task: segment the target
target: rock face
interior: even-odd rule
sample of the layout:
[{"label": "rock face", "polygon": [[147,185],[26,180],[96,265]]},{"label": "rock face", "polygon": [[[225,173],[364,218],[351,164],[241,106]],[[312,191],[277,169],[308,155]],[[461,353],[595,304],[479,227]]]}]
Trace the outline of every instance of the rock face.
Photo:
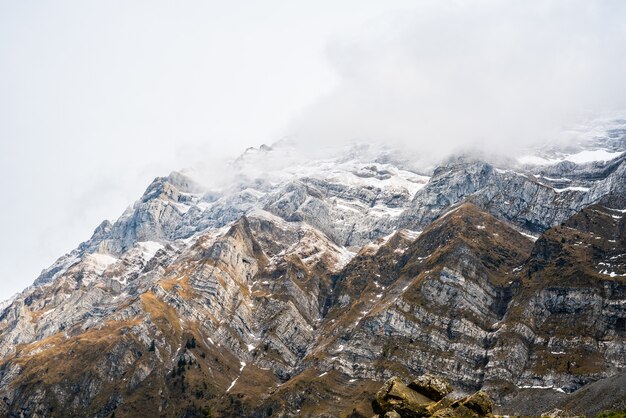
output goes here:
[{"label": "rock face", "polygon": [[[522,286],[509,307],[507,315],[497,333],[511,336],[493,346],[493,358],[486,371],[485,381],[497,385],[503,380],[517,380],[517,385],[526,388],[549,387],[556,391],[571,393],[587,383],[616,374],[622,370],[625,351],[624,340],[626,330],[624,326],[625,310],[626,273],[623,255],[626,251],[625,212],[594,204],[574,216],[560,226],[548,230],[536,243],[528,260],[522,270],[525,275]],[[511,361],[512,352],[516,356],[524,353],[524,364]]]},{"label": "rock face", "polygon": [[441,400],[453,390],[452,386],[446,381],[430,374],[421,376],[411,382],[408,387],[435,401]]},{"label": "rock face", "polygon": [[474,412],[480,416],[485,416],[491,413],[493,408],[493,402],[485,392],[480,391],[476,393],[461,401],[460,404]]},{"label": "rock face", "polygon": [[[456,399],[446,397],[452,390],[450,384],[443,379],[430,375],[424,375],[416,379],[407,387],[399,377],[393,377],[386,381],[377,393],[372,403],[376,417],[414,418],[429,417],[461,417],[474,418],[490,416],[493,408],[493,402],[486,393],[479,391],[469,396]],[[438,399],[429,398],[426,394],[434,394]]]},{"label": "rock face", "polygon": [[410,418],[428,416],[427,406],[433,403],[433,400],[408,387],[399,378],[395,377],[388,380],[376,394],[374,401],[372,403],[374,412],[381,415],[394,412],[398,414],[402,417],[406,416]]},{"label": "rock face", "polygon": [[555,166],[552,170],[540,169],[531,175],[511,169],[500,169],[486,162],[460,159],[436,169],[428,185],[417,192],[413,199],[413,204],[401,216],[402,225],[420,230],[442,214],[451,206],[467,200],[484,209],[495,216],[536,234],[564,221],[582,208],[609,194],[624,195],[626,191],[626,156],[622,156],[612,162],[589,166],[583,175],[579,166],[573,163],[561,165],[558,170]]},{"label": "rock face", "polygon": [[[90,239],[43,271],[35,284],[0,306],[0,416],[117,416],[370,416],[375,413],[405,416],[484,416],[489,407],[483,389],[496,403],[494,411],[510,414],[539,414],[555,408],[580,414],[616,407],[626,398],[617,388],[626,370],[626,239],[625,156],[581,164],[565,161],[533,166],[456,156],[431,172],[420,174],[392,153],[357,149],[330,159],[278,166],[274,171],[254,171],[258,160],[282,161],[279,147],[247,151],[233,166],[235,180],[216,191],[199,186],[189,175],[178,173],[154,180],[142,197],[114,222],[103,221]],[[615,398],[597,397],[601,405],[584,406],[598,387],[615,394]],[[613,153],[626,143],[613,136],[604,143]]]}]

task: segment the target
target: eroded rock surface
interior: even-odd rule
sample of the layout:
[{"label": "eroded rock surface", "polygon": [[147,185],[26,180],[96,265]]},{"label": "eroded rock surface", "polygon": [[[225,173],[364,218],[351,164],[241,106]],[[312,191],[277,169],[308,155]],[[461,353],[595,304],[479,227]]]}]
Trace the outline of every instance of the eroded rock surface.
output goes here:
[{"label": "eroded rock surface", "polygon": [[[459,417],[474,418],[491,416],[493,408],[493,402],[485,392],[480,391],[465,397],[446,397],[452,390],[451,384],[441,378],[431,375],[425,375],[417,378],[407,387],[399,377],[393,377],[386,381],[377,393],[372,403],[376,418],[385,417],[413,418],[430,417]],[[433,394],[437,399],[426,397],[425,393]]]},{"label": "eroded rock surface", "polygon": [[[9,416],[203,416],[372,416],[372,398],[390,377],[377,405],[381,414],[427,413],[437,417],[487,413],[486,391],[494,401],[495,412],[538,415],[554,408],[579,414],[617,407],[626,395],[613,389],[615,400],[597,394],[618,387],[626,368],[626,212],[624,155],[605,161],[576,164],[565,161],[551,166],[510,166],[469,158],[453,158],[430,173],[419,173],[391,154],[362,156],[361,151],[259,177],[249,176],[251,160],[277,151],[267,147],[243,155],[235,164],[248,170],[231,185],[217,191],[206,190],[183,173],[155,179],[142,197],[114,222],[103,221],[89,240],[55,262],[28,289],[0,306],[0,413]],[[589,406],[589,398],[598,399],[599,405]],[[613,141],[611,151],[622,143]]]}]

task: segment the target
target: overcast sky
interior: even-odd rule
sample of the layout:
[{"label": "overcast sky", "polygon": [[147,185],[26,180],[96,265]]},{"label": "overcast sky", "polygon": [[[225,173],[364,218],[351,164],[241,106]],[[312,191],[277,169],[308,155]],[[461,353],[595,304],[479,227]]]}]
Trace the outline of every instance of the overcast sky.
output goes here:
[{"label": "overcast sky", "polygon": [[85,239],[103,219],[114,219],[139,196],[153,178],[202,160],[235,155],[248,146],[270,143],[287,135],[312,145],[357,139],[398,143],[425,154],[435,154],[471,144],[496,149],[541,140],[555,134],[563,125],[624,107],[626,95],[626,2],[618,0],[474,1],[182,1],[0,1],[0,244],[0,300],[31,284],[41,270]]}]

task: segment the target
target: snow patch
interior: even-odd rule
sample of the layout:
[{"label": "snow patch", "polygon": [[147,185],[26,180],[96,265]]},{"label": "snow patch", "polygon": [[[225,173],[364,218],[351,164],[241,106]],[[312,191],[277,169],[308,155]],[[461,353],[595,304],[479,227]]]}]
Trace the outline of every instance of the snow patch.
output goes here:
[{"label": "snow patch", "polygon": [[517,160],[520,164],[541,166],[546,165],[553,165],[564,161],[568,161],[577,164],[584,164],[594,162],[606,162],[614,159],[625,153],[623,152],[613,152],[603,149],[596,150],[584,150],[574,154],[565,155],[561,158],[552,158],[550,159],[532,155],[528,155],[520,157]]},{"label": "snow patch", "polygon": [[521,231],[518,231],[520,234],[528,238],[532,241],[534,242],[537,241],[538,237],[535,236]]},{"label": "snow patch", "polygon": [[603,270],[599,271],[599,274],[606,275],[607,275],[613,278],[614,277],[626,277],[626,274],[619,274],[613,271]]},{"label": "snow patch", "polygon": [[162,244],[154,241],[143,241],[137,243],[137,247],[138,246],[142,253],[142,257],[147,261],[153,258],[156,253],[161,249],[165,247]]},{"label": "snow patch", "polygon": [[554,387],[555,386],[549,386],[531,385],[527,385],[525,386],[519,386],[519,388],[524,389],[549,389],[557,391],[557,392],[566,393],[563,389]]},{"label": "snow patch", "polygon": [[587,187],[575,186],[569,186],[571,187],[561,188],[563,189],[554,188],[554,191],[558,193],[560,193],[568,191],[576,191],[587,192],[591,189]]},{"label": "snow patch", "polygon": [[595,161],[604,162],[609,161],[622,155],[624,152],[612,152],[602,149],[597,150],[585,150],[578,153],[569,155],[564,158],[564,160],[573,162],[577,164],[582,164]]},{"label": "snow patch", "polygon": [[571,182],[572,180],[568,178],[553,178],[545,176],[540,176],[538,177],[543,178],[549,181],[556,182]]},{"label": "snow patch", "polygon": [[227,389],[226,391],[227,393],[233,388],[240,376],[237,377],[237,378],[233,380],[233,381]]},{"label": "snow patch", "polygon": [[101,274],[107,268],[111,265],[115,264],[119,260],[113,256],[106,254],[94,253],[87,255],[86,259],[96,272],[96,273]]}]

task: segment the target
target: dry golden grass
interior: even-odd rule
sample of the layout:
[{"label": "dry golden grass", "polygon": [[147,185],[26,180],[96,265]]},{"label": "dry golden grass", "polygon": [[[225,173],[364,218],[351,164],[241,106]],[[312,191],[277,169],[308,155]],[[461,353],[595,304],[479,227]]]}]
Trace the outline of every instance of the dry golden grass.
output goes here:
[{"label": "dry golden grass", "polygon": [[25,383],[42,382],[48,385],[60,383],[70,376],[73,376],[91,367],[93,359],[100,354],[110,352],[111,348],[123,338],[133,338],[128,330],[139,323],[139,318],[128,321],[108,321],[101,327],[88,330],[83,333],[68,339],[65,334],[61,332],[31,344],[19,346],[15,354],[5,359],[3,363],[11,362],[20,366],[24,371],[11,383],[16,386]]},{"label": "dry golden grass", "polygon": [[51,309],[47,308],[46,308],[36,311],[28,311],[29,316],[30,314],[30,319],[31,323],[36,324],[37,324],[42,315],[49,311]]},{"label": "dry golden grass", "polygon": [[270,405],[274,409],[284,407],[287,400],[300,403],[300,416],[335,416],[344,417],[356,410],[367,416],[374,415],[371,406],[371,399],[382,383],[369,380],[359,380],[351,383],[349,377],[336,371],[331,371],[324,375],[318,370],[314,368],[308,368],[279,387],[266,398],[261,408],[266,410]]},{"label": "dry golden grass", "polygon": [[175,309],[168,304],[159,299],[151,292],[147,292],[141,295],[141,300],[144,311],[149,315],[152,321],[160,330],[165,335],[171,335],[176,341],[180,340],[182,333],[179,317]]}]

